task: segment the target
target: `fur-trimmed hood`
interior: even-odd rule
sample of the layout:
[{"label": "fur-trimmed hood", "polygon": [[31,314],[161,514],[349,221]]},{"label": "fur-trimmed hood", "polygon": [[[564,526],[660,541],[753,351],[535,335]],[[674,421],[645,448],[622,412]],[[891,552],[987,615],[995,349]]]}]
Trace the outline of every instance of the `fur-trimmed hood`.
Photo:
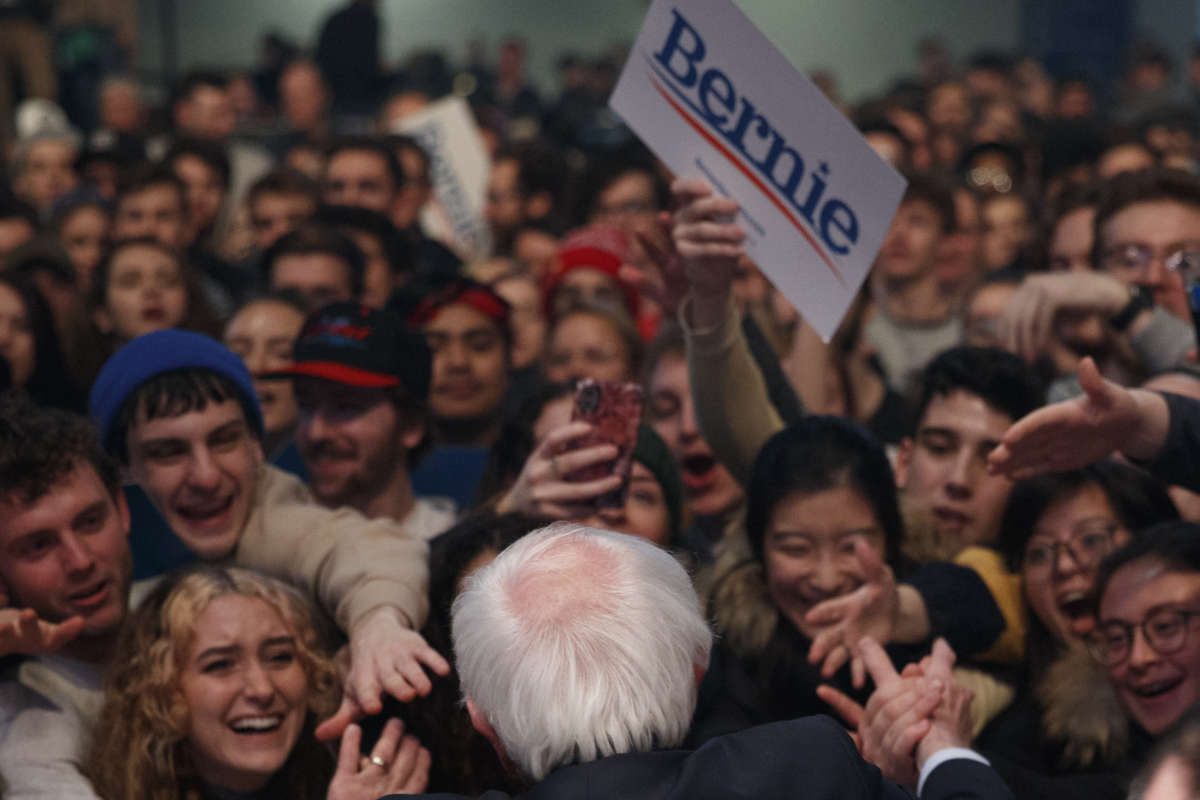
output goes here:
[{"label": "fur-trimmed hood", "polygon": [[744,534],[740,534],[741,546],[731,546],[724,549],[698,582],[700,593],[716,631],[739,658],[753,660],[762,654],[769,642],[778,623],[780,613],[769,596],[762,564],[749,555]]},{"label": "fur-trimmed hood", "polygon": [[1080,645],[1072,645],[1049,666],[1033,688],[1042,711],[1040,720],[1044,737],[1062,745],[1061,766],[1065,769],[1091,770],[1119,767],[1128,759],[1131,742],[1131,726],[1103,667]]}]

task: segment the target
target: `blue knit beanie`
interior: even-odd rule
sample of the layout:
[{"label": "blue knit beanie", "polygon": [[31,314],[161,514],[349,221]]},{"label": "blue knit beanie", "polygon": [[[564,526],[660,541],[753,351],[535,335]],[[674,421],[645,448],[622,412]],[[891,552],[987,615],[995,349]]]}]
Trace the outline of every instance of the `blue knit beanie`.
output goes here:
[{"label": "blue knit beanie", "polygon": [[198,333],[174,329],[147,333],[127,343],[107,360],[92,386],[89,399],[89,411],[98,423],[101,442],[108,451],[114,450],[110,437],[119,412],[126,400],[147,380],[170,371],[190,369],[207,369],[229,380],[243,396],[242,406],[247,410],[248,422],[260,439],[263,433],[263,420],[250,374],[242,359],[216,340]]}]

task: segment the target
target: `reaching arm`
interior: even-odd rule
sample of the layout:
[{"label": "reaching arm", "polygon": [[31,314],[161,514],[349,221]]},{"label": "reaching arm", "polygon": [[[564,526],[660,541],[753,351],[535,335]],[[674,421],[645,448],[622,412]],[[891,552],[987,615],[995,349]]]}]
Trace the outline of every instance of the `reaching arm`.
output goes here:
[{"label": "reaching arm", "polygon": [[730,292],[744,234],[738,224],[717,221],[734,216],[738,205],[729,199],[712,195],[712,189],[705,182],[680,180],[672,187],[679,206],[672,235],[691,290],[680,313],[688,344],[688,364],[698,424],[713,453],[743,486],[748,481],[752,462],[764,442],[784,425],[770,400],[766,384],[745,339]]},{"label": "reaching arm", "polygon": [[[1159,456],[1167,441],[1172,421],[1167,402],[1162,395],[1145,390],[1127,389],[1102,378],[1092,360],[1086,357],[1080,364],[1078,374],[1084,395],[1039,409],[1016,422],[1006,433],[1000,445],[988,457],[990,471],[1021,479],[1047,471],[1065,471],[1096,462],[1118,451],[1135,460],[1149,461]],[[1187,406],[1200,408],[1200,402],[1190,401]],[[1170,476],[1173,483],[1180,476]]]}]

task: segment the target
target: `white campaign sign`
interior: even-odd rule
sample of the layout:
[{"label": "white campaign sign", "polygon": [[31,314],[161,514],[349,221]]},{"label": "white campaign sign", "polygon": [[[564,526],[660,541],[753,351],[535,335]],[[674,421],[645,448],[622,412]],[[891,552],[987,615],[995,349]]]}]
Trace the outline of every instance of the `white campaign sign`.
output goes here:
[{"label": "white campaign sign", "polygon": [[873,262],[905,189],[906,181],[874,152],[850,122],[803,76],[729,0],[654,0],[609,105],[678,176],[706,178],[717,191],[738,201],[748,254],[827,342],[831,337]]},{"label": "white campaign sign", "polygon": [[433,197],[422,213],[422,226],[432,236],[442,241],[467,260],[487,255],[490,250],[488,227],[483,212],[491,161],[467,103],[459,97],[449,97],[406,117],[393,126],[394,131],[415,137],[429,155]]}]

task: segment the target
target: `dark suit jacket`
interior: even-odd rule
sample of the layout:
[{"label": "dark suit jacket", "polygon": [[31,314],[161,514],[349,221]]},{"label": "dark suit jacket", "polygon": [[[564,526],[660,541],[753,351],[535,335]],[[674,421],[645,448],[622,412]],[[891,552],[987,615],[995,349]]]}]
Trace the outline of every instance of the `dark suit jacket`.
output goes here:
[{"label": "dark suit jacket", "polygon": [[[613,756],[588,763],[561,767],[520,797],[529,800],[726,800],[784,800],[904,800],[916,797],[911,791],[883,779],[878,769],[862,760],[843,727],[827,716],[813,716],[755,727],[708,741],[696,751],[661,751]],[[921,800],[1013,800],[1013,796],[993,770],[980,763],[959,758],[937,767],[927,780]],[[419,796],[432,800],[462,800],[460,795],[434,794]],[[480,800],[505,800],[510,795],[488,791]],[[402,795],[390,795],[388,800],[395,800]]]}]

